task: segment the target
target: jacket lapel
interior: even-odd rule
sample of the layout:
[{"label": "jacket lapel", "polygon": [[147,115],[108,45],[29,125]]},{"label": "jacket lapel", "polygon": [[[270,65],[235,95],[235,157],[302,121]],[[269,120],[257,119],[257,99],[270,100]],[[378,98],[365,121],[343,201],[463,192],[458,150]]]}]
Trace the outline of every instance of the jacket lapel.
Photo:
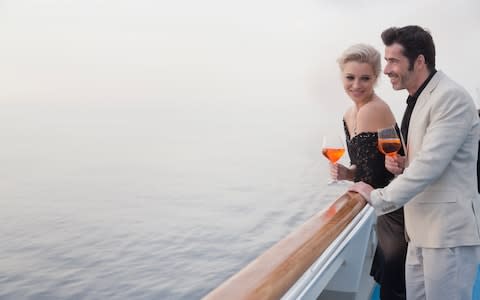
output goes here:
[{"label": "jacket lapel", "polygon": [[[418,98],[412,113],[410,121],[409,128],[412,128],[417,118],[417,114],[422,113],[423,107],[427,104],[431,94],[444,76],[443,72],[437,71],[430,81],[421,93]],[[411,135],[416,133],[409,129],[407,141],[411,141]],[[407,143],[407,149],[408,147],[408,142]]]}]

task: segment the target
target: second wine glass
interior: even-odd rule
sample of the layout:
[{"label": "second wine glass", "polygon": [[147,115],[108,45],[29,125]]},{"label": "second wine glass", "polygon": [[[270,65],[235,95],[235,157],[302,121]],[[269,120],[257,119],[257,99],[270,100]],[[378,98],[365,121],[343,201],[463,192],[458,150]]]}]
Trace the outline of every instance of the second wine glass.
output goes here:
[{"label": "second wine glass", "polygon": [[384,155],[395,157],[400,149],[401,147],[401,141],[397,131],[394,126],[391,126],[386,128],[378,129],[378,148]]}]

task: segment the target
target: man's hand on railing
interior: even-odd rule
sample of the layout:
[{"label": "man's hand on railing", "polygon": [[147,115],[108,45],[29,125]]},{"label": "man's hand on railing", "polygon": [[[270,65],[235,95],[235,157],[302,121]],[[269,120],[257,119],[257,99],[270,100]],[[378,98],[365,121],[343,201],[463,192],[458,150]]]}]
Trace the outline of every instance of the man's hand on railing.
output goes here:
[{"label": "man's hand on railing", "polygon": [[359,193],[369,204],[370,202],[370,193],[374,190],[372,186],[361,181],[350,186],[348,190],[351,191]]}]

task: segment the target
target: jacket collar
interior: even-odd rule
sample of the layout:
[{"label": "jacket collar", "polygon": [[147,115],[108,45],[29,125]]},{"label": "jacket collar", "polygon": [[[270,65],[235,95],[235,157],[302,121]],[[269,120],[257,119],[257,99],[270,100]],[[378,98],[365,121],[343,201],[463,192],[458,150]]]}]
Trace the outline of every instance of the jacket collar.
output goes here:
[{"label": "jacket collar", "polygon": [[[437,71],[431,79],[427,85],[419,95],[414,108],[412,112],[410,126],[410,129],[412,124],[416,118],[416,113],[419,112],[428,101],[432,93],[438,85],[442,79],[446,76],[442,71],[438,70]],[[409,130],[408,137],[407,141],[411,141],[410,136],[413,130]]]},{"label": "jacket collar", "polygon": [[442,71],[438,70],[431,79],[427,85],[423,90],[418,97],[417,102],[414,109],[412,113],[412,118],[414,118],[415,111],[417,111],[426,104],[426,103],[430,97],[431,93],[433,92],[440,82],[445,76],[445,75]]}]

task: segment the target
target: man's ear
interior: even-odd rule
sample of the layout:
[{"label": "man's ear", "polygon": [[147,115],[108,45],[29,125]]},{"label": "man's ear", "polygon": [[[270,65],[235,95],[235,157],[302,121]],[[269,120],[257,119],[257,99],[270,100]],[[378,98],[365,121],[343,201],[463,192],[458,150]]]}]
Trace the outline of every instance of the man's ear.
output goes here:
[{"label": "man's ear", "polygon": [[417,63],[417,67],[421,65],[426,65],[425,56],[424,58],[423,54],[421,54],[416,58],[415,63],[416,65]]}]

